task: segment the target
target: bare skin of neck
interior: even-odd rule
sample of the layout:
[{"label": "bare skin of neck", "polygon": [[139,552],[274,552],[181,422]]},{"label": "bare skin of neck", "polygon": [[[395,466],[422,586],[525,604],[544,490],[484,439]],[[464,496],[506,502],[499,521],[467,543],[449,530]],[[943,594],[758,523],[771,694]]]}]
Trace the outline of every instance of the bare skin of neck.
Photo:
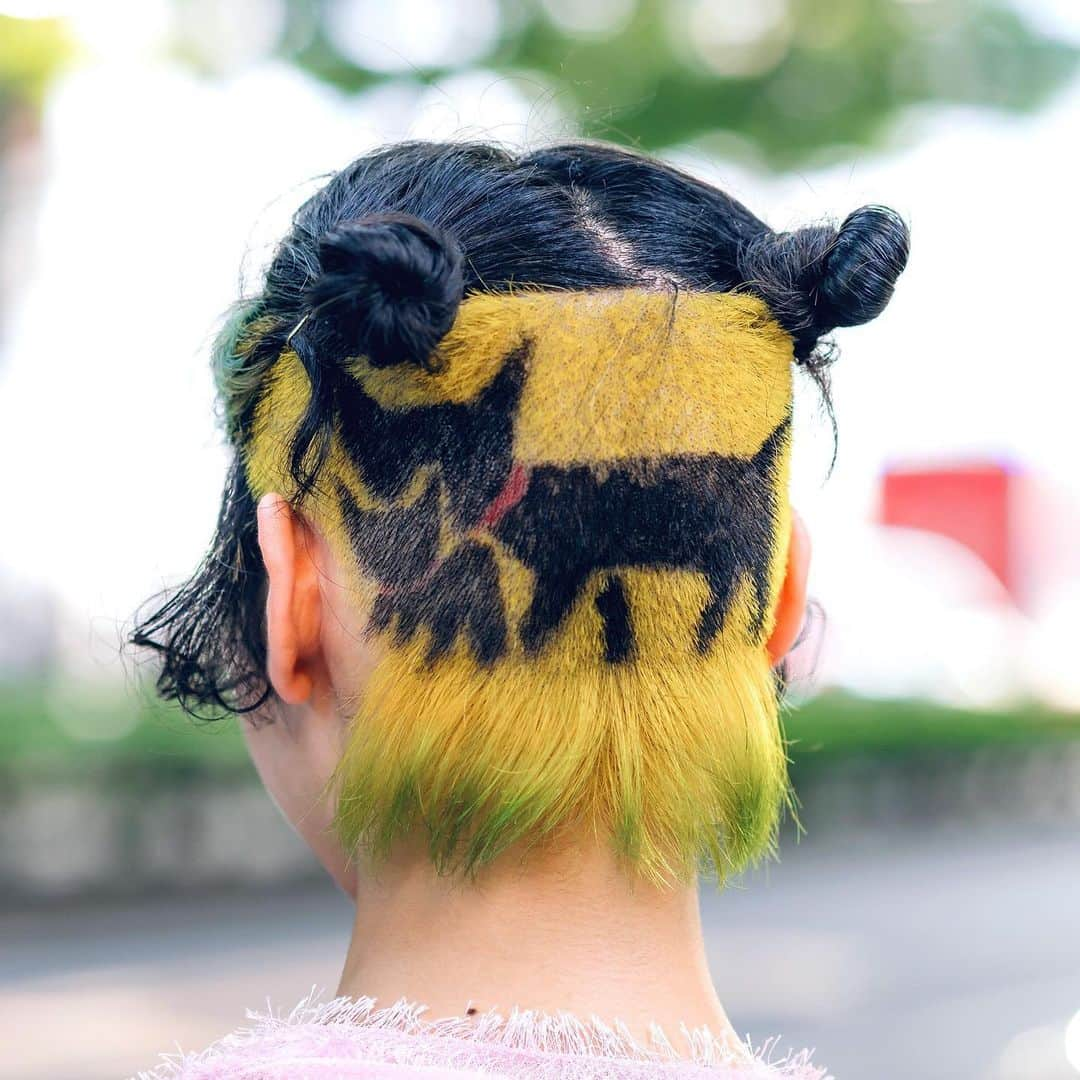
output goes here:
[{"label": "bare skin of neck", "polygon": [[636,1040],[648,1044],[650,1023],[658,1024],[681,1055],[691,1053],[679,1027],[703,1028],[737,1052],[743,1051],[717,996],[707,968],[696,887],[689,885],[662,889],[630,876],[607,846],[591,839],[559,844],[558,849],[532,853],[525,859],[508,852],[472,881],[437,874],[419,844],[402,845],[374,871],[361,872],[353,934],[339,989],[341,995],[374,997],[383,1006],[403,998],[429,1006],[425,1018],[461,1017],[493,1009],[504,1015],[515,1007],[548,1013],[566,1011],[585,1021],[595,1016],[609,1024],[621,1020]]}]

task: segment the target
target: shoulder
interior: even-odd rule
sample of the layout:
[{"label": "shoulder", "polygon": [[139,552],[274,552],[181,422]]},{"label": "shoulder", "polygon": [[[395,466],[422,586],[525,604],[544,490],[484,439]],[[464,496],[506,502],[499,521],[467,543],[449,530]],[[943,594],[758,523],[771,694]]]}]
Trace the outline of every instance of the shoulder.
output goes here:
[{"label": "shoulder", "polygon": [[161,1065],[140,1074],[133,1080],[492,1080],[490,1074],[439,1064],[435,1058],[429,1062],[397,1062],[385,1059],[385,1047],[378,1045],[381,1041],[338,1026],[267,1021],[264,1017],[255,1027],[240,1029],[202,1051],[164,1056]]}]

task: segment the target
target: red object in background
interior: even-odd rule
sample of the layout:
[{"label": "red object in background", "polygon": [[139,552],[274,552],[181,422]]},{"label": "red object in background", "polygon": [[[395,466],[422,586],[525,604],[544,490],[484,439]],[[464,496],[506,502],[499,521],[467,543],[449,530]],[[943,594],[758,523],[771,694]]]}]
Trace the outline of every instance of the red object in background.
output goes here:
[{"label": "red object in background", "polygon": [[996,464],[975,464],[968,466],[887,470],[883,477],[880,520],[882,524],[924,530],[947,537],[967,547],[987,565],[1003,585],[1014,603],[1021,604],[1023,568],[1018,565],[1018,545],[1014,542],[1020,525],[1019,486],[1024,480],[1023,475]]}]

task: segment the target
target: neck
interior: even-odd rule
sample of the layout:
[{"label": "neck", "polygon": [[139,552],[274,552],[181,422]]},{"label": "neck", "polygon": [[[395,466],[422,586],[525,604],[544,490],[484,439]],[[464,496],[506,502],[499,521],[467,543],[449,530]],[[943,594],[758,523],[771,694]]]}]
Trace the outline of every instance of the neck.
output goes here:
[{"label": "neck", "polygon": [[679,1029],[704,1027],[735,1050],[740,1046],[717,997],[707,969],[696,886],[659,888],[629,876],[606,846],[591,842],[560,845],[559,851],[533,852],[526,861],[507,853],[472,881],[438,875],[418,844],[402,845],[387,862],[360,874],[354,930],[339,989],[341,995],[375,997],[381,1007],[403,998],[426,1005],[428,1019],[527,1009],[548,1013],[563,1011],[587,1021],[595,1017],[607,1023],[622,1022],[637,1041],[648,1044],[650,1024],[658,1024],[678,1051],[688,1056],[691,1048]]}]

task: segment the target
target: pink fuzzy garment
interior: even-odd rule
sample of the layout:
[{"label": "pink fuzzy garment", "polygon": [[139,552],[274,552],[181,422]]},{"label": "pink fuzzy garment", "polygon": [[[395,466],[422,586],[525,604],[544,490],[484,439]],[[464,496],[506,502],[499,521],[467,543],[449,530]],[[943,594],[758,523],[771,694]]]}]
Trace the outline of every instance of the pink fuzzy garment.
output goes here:
[{"label": "pink fuzzy garment", "polygon": [[567,1014],[550,1015],[516,1009],[506,1018],[493,1011],[468,1019],[422,1020],[424,1008],[404,1001],[376,1011],[373,998],[339,999],[320,1005],[310,996],[287,1016],[248,1014],[253,1026],[235,1032],[201,1053],[172,1057],[137,1080],[490,1080],[501,1077],[516,1080],[833,1080],[810,1063],[807,1051],[769,1063],[769,1045],[758,1053],[738,1057],[703,1029],[682,1031],[692,1042],[693,1060],[679,1058],[661,1030],[653,1028],[649,1047],[638,1042],[620,1025],[610,1026],[594,1018],[587,1024]]}]

